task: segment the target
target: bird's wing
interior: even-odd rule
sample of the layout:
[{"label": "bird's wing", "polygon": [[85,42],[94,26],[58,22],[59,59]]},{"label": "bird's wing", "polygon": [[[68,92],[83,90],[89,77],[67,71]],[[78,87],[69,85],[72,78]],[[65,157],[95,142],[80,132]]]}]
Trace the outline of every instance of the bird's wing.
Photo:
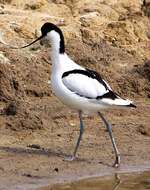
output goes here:
[{"label": "bird's wing", "polygon": [[117,97],[115,93],[113,93],[110,87],[101,77],[97,72],[90,70],[86,70],[74,69],[76,70],[72,70],[65,72],[62,76],[62,80],[65,86],[71,91],[82,97],[88,98],[91,99],[96,99],[109,98],[114,99]]}]

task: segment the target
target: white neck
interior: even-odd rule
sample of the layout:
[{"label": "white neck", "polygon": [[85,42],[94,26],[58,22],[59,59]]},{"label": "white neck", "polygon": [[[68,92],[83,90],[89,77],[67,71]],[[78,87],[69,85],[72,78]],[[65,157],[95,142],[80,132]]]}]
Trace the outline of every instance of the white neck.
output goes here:
[{"label": "white neck", "polygon": [[47,34],[47,38],[48,38],[51,44],[52,50],[51,54],[52,64],[57,64],[59,61],[59,56],[60,42],[60,36],[57,32],[53,31],[52,31]]},{"label": "white neck", "polygon": [[69,67],[73,64],[71,64],[72,62],[70,58],[69,60],[69,58],[65,52],[64,53],[60,53],[60,43],[61,39],[59,33],[55,32],[56,31],[52,31],[47,34],[47,37],[51,44],[52,49],[51,53],[52,67],[52,75],[57,75],[57,74],[61,77],[60,73],[66,71],[64,70],[68,70],[68,66]]}]

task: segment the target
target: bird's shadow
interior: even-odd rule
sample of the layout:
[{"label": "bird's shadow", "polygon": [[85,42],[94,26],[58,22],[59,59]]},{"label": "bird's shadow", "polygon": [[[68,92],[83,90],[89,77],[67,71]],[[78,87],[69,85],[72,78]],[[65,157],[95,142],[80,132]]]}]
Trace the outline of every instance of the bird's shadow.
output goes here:
[{"label": "bird's shadow", "polygon": [[35,149],[37,148],[32,148],[24,147],[26,148],[20,147],[12,147],[4,146],[0,146],[0,151],[4,151],[9,153],[23,155],[29,154],[30,155],[43,155],[49,157],[58,157],[63,158],[61,159],[65,162],[85,162],[89,164],[100,164],[110,167],[112,167],[112,165],[104,163],[105,162],[97,162],[87,158],[81,158],[77,157],[75,160],[71,161],[66,161],[66,158],[71,156],[67,154],[59,150],[60,151],[55,151],[51,149],[40,148],[42,147]]}]

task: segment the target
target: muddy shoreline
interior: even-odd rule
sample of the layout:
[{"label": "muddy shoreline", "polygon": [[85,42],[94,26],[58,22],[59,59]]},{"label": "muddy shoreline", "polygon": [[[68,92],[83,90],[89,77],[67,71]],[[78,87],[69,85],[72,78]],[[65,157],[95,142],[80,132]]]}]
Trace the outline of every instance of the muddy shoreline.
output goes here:
[{"label": "muddy shoreline", "polygon": [[[124,172],[148,170],[150,169],[150,157],[149,146],[150,140],[147,132],[142,129],[140,125],[149,126],[149,105],[144,106],[139,102],[140,109],[130,110],[124,110],[123,116],[119,110],[113,113],[109,112],[106,112],[107,117],[110,118],[111,122],[113,125],[113,130],[119,150],[121,154],[121,167],[118,169],[114,169],[112,165],[114,161],[114,156],[108,134],[102,123],[96,115],[90,116],[85,115],[84,120],[86,128],[85,131],[78,154],[77,160],[70,162],[64,161],[64,157],[72,153],[77,137],[79,131],[76,111],[72,111],[59,103],[56,108],[60,110],[59,117],[57,112],[54,113],[57,123],[56,127],[49,124],[49,128],[42,130],[41,129],[34,131],[25,130],[21,132],[19,131],[1,130],[0,137],[1,141],[0,150],[1,153],[0,158],[0,170],[1,188],[7,189],[11,189],[24,186],[28,189],[33,189],[40,188],[40,185],[52,185],[58,183],[73,181],[87,177],[101,176],[119,172]],[[66,119],[64,113],[69,112]]]},{"label": "muddy shoreline", "polygon": [[[110,189],[116,189],[124,183],[124,182],[127,183],[127,179],[130,180],[134,177],[135,179],[136,175],[142,175],[145,173],[147,177],[148,181],[149,179],[150,168],[145,166],[140,168],[133,168],[129,166],[130,167],[126,170],[125,168],[120,169],[122,170],[112,172],[104,173],[100,175],[88,176],[82,177],[78,179],[74,180],[75,179],[69,180],[65,180],[59,181],[59,183],[56,182],[56,183],[42,187],[36,188],[39,190],[51,190],[72,189],[76,189],[77,187],[80,189],[82,189],[82,185],[85,190],[90,184],[91,185],[92,183],[92,187],[99,189],[101,187],[102,189],[106,189],[109,182]],[[147,182],[147,185],[149,185],[149,182]],[[137,182],[138,179],[134,181]],[[129,182],[128,186],[130,184]],[[143,180],[142,178],[141,180]],[[88,184],[89,182],[89,185]]]},{"label": "muddy shoreline", "polygon": [[134,189],[138,190],[143,189],[149,189],[150,185],[149,179],[150,171],[144,170],[143,171],[139,169],[138,171],[134,170],[135,171],[121,172],[117,172],[110,175],[105,175],[100,177],[98,176],[81,179],[77,181],[73,181],[64,183],[56,184],[51,187],[52,186],[42,187],[44,188],[39,188],[39,190],[62,190],[66,189],[70,190],[74,189],[78,189],[82,190],[87,189],[93,189],[98,190],[99,188],[103,190],[108,189],[115,190],[119,188],[121,190],[125,188],[128,189]]}]

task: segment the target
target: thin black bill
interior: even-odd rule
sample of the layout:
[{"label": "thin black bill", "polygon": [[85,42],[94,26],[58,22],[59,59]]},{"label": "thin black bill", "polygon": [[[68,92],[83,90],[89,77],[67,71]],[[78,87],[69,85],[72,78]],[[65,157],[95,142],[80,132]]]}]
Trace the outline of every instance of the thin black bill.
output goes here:
[{"label": "thin black bill", "polygon": [[26,47],[30,46],[43,38],[43,36],[41,36],[29,44],[26,45],[21,47],[18,47],[18,49],[26,48]]}]

